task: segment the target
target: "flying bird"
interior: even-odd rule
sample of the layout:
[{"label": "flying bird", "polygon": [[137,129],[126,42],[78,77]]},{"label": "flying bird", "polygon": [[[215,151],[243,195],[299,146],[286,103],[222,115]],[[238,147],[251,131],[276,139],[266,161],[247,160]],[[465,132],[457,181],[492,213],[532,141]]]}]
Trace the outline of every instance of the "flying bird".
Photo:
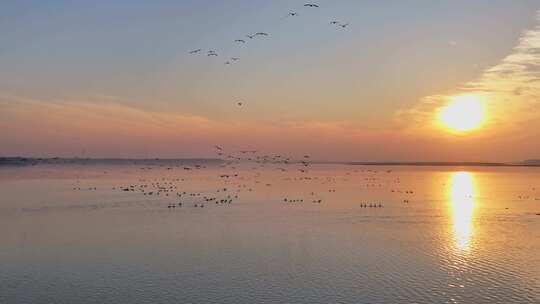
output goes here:
[{"label": "flying bird", "polygon": [[243,104],[243,102],[237,102],[238,107],[239,106],[242,106]]},{"label": "flying bird", "polygon": [[331,21],[330,24],[334,25],[338,25],[341,23],[338,21]]},{"label": "flying bird", "polygon": [[345,28],[350,24],[348,23],[344,24],[340,24],[339,26],[342,26],[340,27]]},{"label": "flying bird", "polygon": [[229,61],[228,59],[225,63],[227,65],[229,65],[241,59],[237,57],[231,57]]},{"label": "flying bird", "polygon": [[264,32],[258,32],[253,35],[255,36],[269,36],[269,34]]},{"label": "flying bird", "polygon": [[303,5],[305,6],[304,7],[320,8],[319,7],[319,5],[315,4],[308,3]]},{"label": "flying bird", "polygon": [[254,37],[257,35],[246,35],[246,37],[248,37],[250,39],[256,38]]},{"label": "flying bird", "polygon": [[195,54],[201,52],[201,49],[195,49],[197,50],[193,50],[188,53],[190,54]]},{"label": "flying bird", "polygon": [[246,43],[246,41],[242,39],[236,39],[235,42],[244,43]]},{"label": "flying bird", "polygon": [[291,12],[287,15],[289,16],[293,16],[291,17],[298,16],[298,13],[296,12]]}]

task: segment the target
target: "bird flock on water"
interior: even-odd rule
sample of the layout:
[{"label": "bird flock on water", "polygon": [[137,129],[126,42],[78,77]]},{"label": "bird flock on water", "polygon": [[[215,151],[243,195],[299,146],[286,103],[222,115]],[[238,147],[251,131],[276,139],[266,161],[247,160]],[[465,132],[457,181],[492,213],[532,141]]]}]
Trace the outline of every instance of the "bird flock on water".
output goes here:
[{"label": "bird flock on water", "polygon": [[[344,175],[333,172],[327,173],[309,170],[313,164],[308,154],[298,159],[281,155],[265,155],[256,150],[241,150],[234,152],[227,152],[223,146],[215,145],[216,154],[224,158],[213,162],[204,161],[198,162],[165,160],[144,164],[144,159],[132,164],[138,166],[137,180],[129,183],[115,185],[110,189],[122,193],[140,195],[147,198],[142,202],[166,201],[164,206],[168,209],[187,208],[199,208],[232,206],[239,202],[242,195],[272,189],[278,193],[273,200],[288,206],[302,206],[305,202],[318,205],[333,200],[344,182],[362,178],[362,183],[355,186],[366,191],[380,191],[394,184],[391,193],[413,195],[413,190],[400,190],[400,178],[391,178],[391,170],[382,171],[349,167]],[[357,206],[361,208],[384,208],[383,203],[374,201],[360,201]],[[79,179],[72,190],[83,191],[98,191],[97,187],[82,187]],[[283,184],[299,186],[302,190],[291,192],[282,190]],[[205,181],[204,189],[196,189],[193,183]],[[104,171],[104,176],[109,173]]]},{"label": "bird flock on water", "polygon": [[[221,208],[234,206],[238,203],[245,204],[254,196],[258,197],[259,192],[269,194],[268,201],[290,207],[298,207],[310,205],[321,205],[349,201],[346,205],[356,207],[358,211],[366,209],[381,209],[386,207],[384,202],[371,199],[364,200],[360,197],[376,197],[382,195],[391,202],[390,210],[401,207],[406,208],[414,202],[421,202],[417,196],[417,191],[402,183],[399,172],[393,170],[351,165],[329,170],[322,167],[310,169],[314,164],[306,154],[300,159],[279,155],[265,155],[256,150],[242,150],[227,153],[224,147],[216,145],[215,150],[223,159],[211,161],[155,160],[144,160],[134,161],[133,167],[136,171],[130,173],[132,182],[116,184],[110,189],[128,195],[140,195],[145,200],[128,200],[129,204],[139,204],[153,207],[157,203],[169,210],[181,208]],[[538,187],[533,187],[514,197],[514,201],[540,202],[540,192]],[[78,178],[72,189],[73,191],[104,191],[95,185],[83,185]],[[440,188],[446,192],[449,184],[443,183]],[[112,207],[120,207],[122,203],[114,203]],[[99,208],[99,205],[91,204],[91,208]],[[103,171],[102,176],[108,175],[109,171]],[[123,173],[132,169],[121,169]]]}]

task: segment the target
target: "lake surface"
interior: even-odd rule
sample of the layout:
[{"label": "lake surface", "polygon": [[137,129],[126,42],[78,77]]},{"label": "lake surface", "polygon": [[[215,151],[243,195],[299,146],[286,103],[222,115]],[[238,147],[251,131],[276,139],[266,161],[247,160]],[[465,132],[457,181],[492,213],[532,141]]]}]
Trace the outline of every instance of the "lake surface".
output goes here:
[{"label": "lake surface", "polygon": [[394,167],[327,165],[297,166],[245,164],[223,167],[216,163],[160,164],[77,164],[0,167],[0,303],[540,303],[540,168],[490,167]]}]

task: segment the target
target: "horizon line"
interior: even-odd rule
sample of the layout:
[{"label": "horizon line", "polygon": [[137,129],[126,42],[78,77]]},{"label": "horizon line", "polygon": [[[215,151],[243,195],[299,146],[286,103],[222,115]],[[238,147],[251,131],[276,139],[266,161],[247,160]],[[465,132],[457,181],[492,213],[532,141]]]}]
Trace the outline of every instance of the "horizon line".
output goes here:
[{"label": "horizon line", "polygon": [[[353,165],[376,166],[473,166],[496,167],[513,167],[517,166],[522,167],[540,167],[540,159],[529,159],[516,162],[497,162],[475,161],[352,161],[348,160],[344,161],[334,160],[311,160],[310,163],[319,164],[332,164]],[[40,157],[7,156],[0,156],[0,165],[7,165],[11,164],[16,165],[23,165],[32,162],[35,164],[42,162],[49,163],[59,161],[90,161],[94,162],[105,161],[123,161],[127,162],[134,161],[138,162],[141,161],[217,161],[226,162],[227,160],[219,158],[202,157],[182,158],[140,158],[118,157]],[[297,160],[292,160],[291,163],[301,162],[303,160],[299,159]]]}]

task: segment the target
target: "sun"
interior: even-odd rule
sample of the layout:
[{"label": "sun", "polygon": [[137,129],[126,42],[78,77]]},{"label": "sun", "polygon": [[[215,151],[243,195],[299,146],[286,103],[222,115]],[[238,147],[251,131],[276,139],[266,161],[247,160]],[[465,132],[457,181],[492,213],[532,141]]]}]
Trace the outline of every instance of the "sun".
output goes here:
[{"label": "sun", "polygon": [[447,105],[440,109],[438,115],[438,120],[444,127],[453,132],[461,133],[471,131],[479,128],[482,124],[485,118],[485,113],[483,105],[477,96],[473,95],[461,95],[457,96],[451,97]]}]

